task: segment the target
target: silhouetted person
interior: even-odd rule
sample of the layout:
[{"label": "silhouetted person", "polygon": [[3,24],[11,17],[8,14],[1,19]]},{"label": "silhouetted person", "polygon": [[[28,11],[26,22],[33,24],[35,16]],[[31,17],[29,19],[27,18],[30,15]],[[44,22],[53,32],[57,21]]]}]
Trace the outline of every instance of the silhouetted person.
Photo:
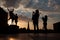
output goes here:
[{"label": "silhouetted person", "polygon": [[47,22],[48,18],[46,14],[45,17],[42,17],[43,23],[43,27],[46,31],[47,29]]},{"label": "silhouetted person", "polygon": [[15,18],[15,22],[17,26],[18,19],[18,15],[16,13]]},{"label": "silhouetted person", "polygon": [[35,31],[37,27],[37,30],[39,30],[38,25],[39,14],[39,10],[35,10],[37,11],[33,12],[32,18],[34,27],[34,29]]},{"label": "silhouetted person", "polygon": [[9,9],[8,9],[10,17],[9,20],[12,19],[12,24],[13,22],[15,17],[13,16],[15,16],[13,12],[14,10],[14,9],[10,11]]}]

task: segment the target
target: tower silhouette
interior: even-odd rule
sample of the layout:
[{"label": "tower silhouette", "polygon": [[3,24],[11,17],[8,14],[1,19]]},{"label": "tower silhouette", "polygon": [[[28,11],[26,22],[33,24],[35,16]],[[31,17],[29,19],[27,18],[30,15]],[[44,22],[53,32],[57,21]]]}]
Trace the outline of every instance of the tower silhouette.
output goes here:
[{"label": "tower silhouette", "polygon": [[28,25],[27,30],[30,30],[29,26],[29,22],[28,20]]}]

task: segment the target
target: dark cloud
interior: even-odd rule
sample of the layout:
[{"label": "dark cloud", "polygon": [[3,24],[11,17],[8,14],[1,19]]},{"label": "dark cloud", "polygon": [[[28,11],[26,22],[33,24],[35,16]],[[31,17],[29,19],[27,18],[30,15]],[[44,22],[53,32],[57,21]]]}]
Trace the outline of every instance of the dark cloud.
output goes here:
[{"label": "dark cloud", "polygon": [[[36,1],[30,0],[28,4],[24,6],[27,8],[39,9],[43,11],[60,11],[60,5],[59,7],[60,1],[58,0],[38,0],[38,3],[34,2]],[[48,4],[48,3],[49,3],[50,4]],[[49,5],[49,8],[48,6]]]},{"label": "dark cloud", "polygon": [[30,8],[43,10],[54,10],[54,8],[52,7],[48,7],[48,0],[38,0],[37,4],[34,0],[30,0],[28,4],[24,6],[27,8]]},{"label": "dark cloud", "polygon": [[60,21],[60,14],[58,13],[52,13],[48,15],[51,19],[52,18],[57,21]]},{"label": "dark cloud", "polygon": [[58,6],[59,4],[60,6],[60,0],[55,0]]},{"label": "dark cloud", "polygon": [[18,8],[19,6],[19,4],[21,0],[4,0],[5,2],[4,6],[7,7],[11,7]]},{"label": "dark cloud", "polygon": [[[0,0],[0,2],[3,1],[1,2],[5,4],[3,5],[6,7],[12,7],[16,8],[20,7],[20,4],[24,5],[25,8],[30,8],[35,9],[39,9],[45,11],[43,10],[48,11],[60,11],[60,0],[5,0]],[[6,2],[2,2],[4,1]],[[49,8],[48,6],[49,4]],[[36,3],[36,1],[37,1],[37,2]]]},{"label": "dark cloud", "polygon": [[6,4],[9,8],[11,6],[17,8],[19,7],[19,4],[21,0],[6,0]]}]

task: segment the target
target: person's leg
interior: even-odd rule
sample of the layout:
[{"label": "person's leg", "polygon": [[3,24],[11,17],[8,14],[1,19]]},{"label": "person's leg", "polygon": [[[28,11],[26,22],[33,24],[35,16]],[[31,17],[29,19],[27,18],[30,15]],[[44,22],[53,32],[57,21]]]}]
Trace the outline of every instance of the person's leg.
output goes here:
[{"label": "person's leg", "polygon": [[12,18],[12,24],[14,20]]},{"label": "person's leg", "polygon": [[16,24],[17,26],[17,22],[16,20]]},{"label": "person's leg", "polygon": [[44,28],[45,26],[45,30],[47,30],[47,23],[43,24],[45,25]]},{"label": "person's leg", "polygon": [[45,31],[45,24],[43,22],[43,28]]},{"label": "person's leg", "polygon": [[39,30],[38,23],[37,24],[36,28],[37,26],[37,30]]},{"label": "person's leg", "polygon": [[47,24],[46,22],[45,28],[47,31]]},{"label": "person's leg", "polygon": [[17,25],[17,21],[15,20],[16,25]]},{"label": "person's leg", "polygon": [[36,30],[36,26],[35,21],[33,21],[34,29],[35,30]]},{"label": "person's leg", "polygon": [[38,31],[39,29],[38,24],[38,20],[36,20],[36,27]]},{"label": "person's leg", "polygon": [[36,24],[34,22],[34,30],[36,30]]}]

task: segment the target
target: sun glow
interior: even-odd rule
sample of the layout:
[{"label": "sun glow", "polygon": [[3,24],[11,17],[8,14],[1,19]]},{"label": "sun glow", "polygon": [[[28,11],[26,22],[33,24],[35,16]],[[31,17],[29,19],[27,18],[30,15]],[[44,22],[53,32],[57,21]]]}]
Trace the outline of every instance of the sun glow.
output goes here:
[{"label": "sun glow", "polygon": [[13,38],[9,38],[9,40],[16,40]]},{"label": "sun glow", "polygon": [[10,21],[9,19],[8,24],[11,25],[11,20]]},{"label": "sun glow", "polygon": [[12,24],[12,22],[11,18],[8,22],[9,25],[15,25],[14,20]]}]

